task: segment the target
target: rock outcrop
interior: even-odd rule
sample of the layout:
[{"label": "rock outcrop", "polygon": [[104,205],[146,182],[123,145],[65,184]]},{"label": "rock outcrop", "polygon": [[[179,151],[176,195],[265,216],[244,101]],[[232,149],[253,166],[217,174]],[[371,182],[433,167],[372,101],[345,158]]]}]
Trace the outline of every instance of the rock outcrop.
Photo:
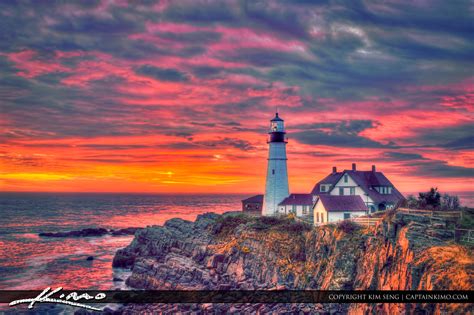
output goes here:
[{"label": "rock outcrop", "polygon": [[[208,213],[200,216],[193,222],[177,219],[168,220],[164,226],[154,226],[138,231],[130,245],[116,252],[113,263],[113,267],[130,267],[133,274],[125,281],[129,286],[142,289],[182,289],[186,290],[239,289],[245,290],[266,289],[396,290],[447,290],[451,289],[470,290],[473,286],[473,257],[468,248],[455,244],[448,221],[433,223],[427,218],[415,217],[399,213],[387,215],[377,227],[358,227],[348,230],[336,225],[329,225],[313,228],[298,222],[268,218],[251,218],[240,215],[220,215]],[[120,309],[121,313],[191,311],[244,313],[251,312],[293,312],[297,310],[307,313],[329,312],[354,313],[414,313],[418,311],[463,313],[468,312],[469,304],[432,304],[426,305],[404,304],[247,304],[231,305],[225,304],[177,305],[156,304],[152,305],[128,305]]]},{"label": "rock outcrop", "polygon": [[39,233],[39,237],[57,237],[55,238],[64,237],[98,237],[106,235],[118,236],[127,235],[134,235],[136,231],[140,230],[143,228],[131,227],[127,227],[129,228],[117,229],[117,230],[101,228],[87,228],[80,230],[76,230],[64,232],[45,232]]}]

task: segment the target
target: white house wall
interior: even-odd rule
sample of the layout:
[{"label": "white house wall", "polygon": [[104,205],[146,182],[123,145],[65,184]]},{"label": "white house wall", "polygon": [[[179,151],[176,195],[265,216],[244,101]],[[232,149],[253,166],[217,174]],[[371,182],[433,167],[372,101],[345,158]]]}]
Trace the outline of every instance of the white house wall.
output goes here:
[{"label": "white house wall", "polygon": [[374,204],[372,199],[368,196],[367,196],[362,188],[358,186],[358,184],[352,179],[350,175],[348,175],[348,181],[346,184],[344,181],[344,175],[343,175],[340,180],[336,183],[334,188],[331,190],[330,195],[339,195],[339,187],[343,187],[344,191],[344,195],[350,195],[350,188],[353,187],[355,188],[355,194],[353,195],[357,195],[361,197],[364,203],[368,206],[372,205]]},{"label": "white house wall", "polygon": [[[313,210],[313,221],[315,225],[321,223],[321,215],[325,216],[324,217],[324,222],[328,221],[327,220],[327,213],[322,202],[318,201],[315,206]],[[320,221],[317,220],[318,216],[318,212],[319,214]]]},{"label": "white house wall", "polygon": [[[293,205],[282,205],[278,206],[278,212],[279,214],[284,215],[294,212],[293,207]],[[300,217],[305,216],[309,216],[311,212],[311,206],[306,206],[306,214],[303,214],[303,205],[296,205],[296,216]]]},{"label": "white house wall", "polygon": [[[315,206],[313,210],[313,221],[315,225],[321,224],[322,223],[333,222],[337,222],[343,220],[344,220],[344,213],[350,213],[351,217],[352,218],[366,215],[366,211],[355,211],[327,212],[322,202],[318,201]],[[323,217],[325,222],[321,222],[321,217]],[[318,220],[319,217],[319,222]]]},{"label": "white house wall", "polygon": [[[331,222],[337,222],[343,220],[344,220],[344,212],[329,212],[328,215],[328,221]],[[365,211],[348,211],[345,213],[350,213],[350,218],[352,218],[366,215]]]}]

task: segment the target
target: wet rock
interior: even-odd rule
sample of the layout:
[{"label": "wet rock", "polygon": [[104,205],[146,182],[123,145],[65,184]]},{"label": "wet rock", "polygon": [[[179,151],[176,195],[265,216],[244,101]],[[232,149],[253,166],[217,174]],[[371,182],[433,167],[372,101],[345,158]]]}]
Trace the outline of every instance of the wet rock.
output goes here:
[{"label": "wet rock", "polygon": [[85,229],[80,230],[65,232],[61,232],[53,233],[51,232],[39,233],[39,236],[44,237],[87,237],[102,236],[108,234],[109,232],[107,229],[103,228],[87,228]]},{"label": "wet rock", "polygon": [[39,237],[98,237],[106,235],[118,236],[129,235],[133,235],[139,230],[144,228],[132,227],[128,227],[130,228],[126,228],[115,230],[110,230],[103,228],[87,228],[79,230],[70,231],[64,232],[45,232],[39,233]]},{"label": "wet rock", "polygon": [[127,227],[129,228],[125,228],[116,230],[111,230],[110,233],[113,236],[133,235],[139,230],[141,230],[144,228],[134,227]]}]

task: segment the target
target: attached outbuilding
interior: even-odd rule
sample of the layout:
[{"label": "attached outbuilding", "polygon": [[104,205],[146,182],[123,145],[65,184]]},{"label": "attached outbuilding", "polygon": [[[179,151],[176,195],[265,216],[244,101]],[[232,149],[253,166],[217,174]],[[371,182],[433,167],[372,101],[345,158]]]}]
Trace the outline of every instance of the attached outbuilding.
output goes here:
[{"label": "attached outbuilding", "polygon": [[311,215],[311,210],[313,205],[312,196],[311,194],[291,194],[286,198],[282,202],[278,204],[278,214],[283,215],[292,213],[299,217],[303,217]]},{"label": "attached outbuilding", "polygon": [[259,194],[261,195],[256,195],[246,199],[242,200],[242,211],[247,212],[261,212],[262,210],[264,197],[263,194]]},{"label": "attached outbuilding", "polygon": [[370,211],[360,196],[356,195],[341,196],[337,195],[319,195],[313,210],[314,219],[314,224],[317,225],[330,222],[335,222],[360,216],[364,216]]}]

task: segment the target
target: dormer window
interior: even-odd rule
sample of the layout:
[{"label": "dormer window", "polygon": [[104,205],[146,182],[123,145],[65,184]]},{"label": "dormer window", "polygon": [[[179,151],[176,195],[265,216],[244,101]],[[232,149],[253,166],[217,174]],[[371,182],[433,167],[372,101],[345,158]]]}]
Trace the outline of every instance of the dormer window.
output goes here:
[{"label": "dormer window", "polygon": [[374,188],[381,194],[391,194],[392,192],[392,187],[390,186],[379,186]]},{"label": "dormer window", "polygon": [[345,174],[344,177],[344,183],[348,183],[348,174]]},{"label": "dormer window", "polygon": [[320,190],[322,192],[326,192],[326,186],[325,185],[321,185]]}]

